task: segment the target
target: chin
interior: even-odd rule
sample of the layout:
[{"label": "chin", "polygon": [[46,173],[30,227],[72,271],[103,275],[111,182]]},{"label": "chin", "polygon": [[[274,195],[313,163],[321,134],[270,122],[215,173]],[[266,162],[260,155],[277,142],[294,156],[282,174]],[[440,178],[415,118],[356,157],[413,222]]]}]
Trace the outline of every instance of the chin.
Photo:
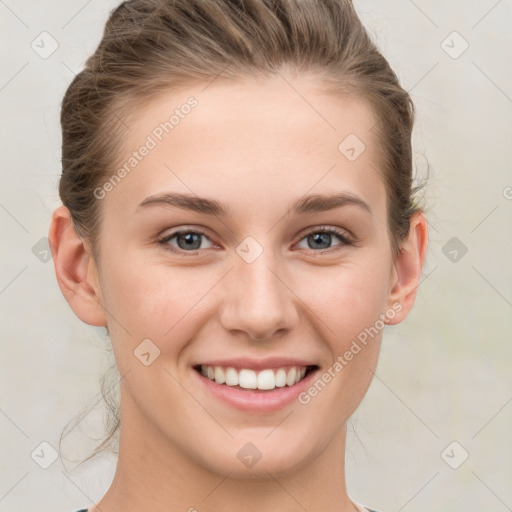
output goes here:
[{"label": "chin", "polygon": [[[307,466],[314,457],[314,453],[305,453],[304,448],[297,450],[289,443],[282,443],[280,450],[275,447],[269,447],[269,443],[262,443],[247,441],[238,447],[238,442],[236,448],[228,447],[220,453],[210,453],[207,460],[205,454],[201,454],[202,462],[212,471],[224,475],[229,474],[230,478],[245,480],[268,479],[270,475],[275,476],[288,474]],[[309,442],[305,445],[311,446]]]}]

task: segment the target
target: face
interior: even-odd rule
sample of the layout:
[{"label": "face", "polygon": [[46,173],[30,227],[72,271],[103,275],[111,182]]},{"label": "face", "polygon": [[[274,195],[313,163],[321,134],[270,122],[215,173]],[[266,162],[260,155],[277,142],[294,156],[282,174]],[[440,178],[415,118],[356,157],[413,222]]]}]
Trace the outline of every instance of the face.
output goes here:
[{"label": "face", "polygon": [[[167,93],[132,113],[119,161],[126,169],[99,190],[103,218],[99,242],[98,283],[119,370],[122,376],[122,425],[145,436],[132,441],[145,444],[148,450],[157,439],[160,453],[179,454],[209,470],[242,476],[291,471],[311,463],[342,435],[345,422],[362,400],[377,362],[384,320],[400,307],[389,298],[395,281],[394,260],[387,228],[385,187],[378,172],[377,142],[371,129],[377,120],[368,106],[359,100],[323,95],[314,79],[289,79],[295,90],[280,77],[263,82],[214,82]],[[352,133],[366,146],[353,138],[338,146]],[[262,458],[252,467],[250,457]]]}]

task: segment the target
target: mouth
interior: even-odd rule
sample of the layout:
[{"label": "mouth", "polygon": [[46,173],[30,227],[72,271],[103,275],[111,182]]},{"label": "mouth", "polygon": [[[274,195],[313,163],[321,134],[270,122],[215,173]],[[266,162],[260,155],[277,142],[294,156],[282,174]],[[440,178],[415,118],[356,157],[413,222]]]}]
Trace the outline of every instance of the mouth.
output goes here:
[{"label": "mouth", "polygon": [[300,366],[285,366],[274,368],[266,368],[258,371],[248,368],[240,368],[221,366],[195,365],[193,369],[207,379],[220,385],[241,390],[256,392],[270,392],[282,388],[289,388],[294,386],[309,376],[309,374],[318,369],[318,365]]}]

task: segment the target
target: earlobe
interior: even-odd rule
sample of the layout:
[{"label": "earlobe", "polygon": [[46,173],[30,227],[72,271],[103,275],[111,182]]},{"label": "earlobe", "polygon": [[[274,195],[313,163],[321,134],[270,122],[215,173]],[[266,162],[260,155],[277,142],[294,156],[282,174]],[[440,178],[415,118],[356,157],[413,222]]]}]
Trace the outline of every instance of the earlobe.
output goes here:
[{"label": "earlobe", "polygon": [[[408,237],[402,241],[399,254],[395,256],[393,287],[388,298],[388,307],[392,307],[397,312],[395,316],[387,320],[387,324],[398,324],[406,318],[413,306],[421,277],[421,274],[425,259],[428,240],[428,232],[427,223],[424,213],[418,212],[411,217]],[[396,307],[397,303],[401,305],[401,308]]]},{"label": "earlobe", "polygon": [[52,253],[57,280],[62,293],[77,316],[85,323],[96,326],[106,326],[107,324],[105,312],[102,301],[101,293],[96,266],[89,249],[74,228],[68,207],[62,206],[56,209],[52,216],[50,228],[48,236]]}]

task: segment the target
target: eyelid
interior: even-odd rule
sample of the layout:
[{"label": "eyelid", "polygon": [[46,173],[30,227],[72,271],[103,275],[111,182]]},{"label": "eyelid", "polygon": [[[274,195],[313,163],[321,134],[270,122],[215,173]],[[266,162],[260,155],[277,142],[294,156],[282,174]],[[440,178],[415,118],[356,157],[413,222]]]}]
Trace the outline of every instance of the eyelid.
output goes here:
[{"label": "eyelid", "polygon": [[301,240],[306,236],[312,233],[321,232],[330,232],[335,234],[339,237],[346,239],[348,241],[352,242],[354,239],[353,235],[346,229],[327,225],[320,225],[312,228],[307,229],[301,233]]}]

